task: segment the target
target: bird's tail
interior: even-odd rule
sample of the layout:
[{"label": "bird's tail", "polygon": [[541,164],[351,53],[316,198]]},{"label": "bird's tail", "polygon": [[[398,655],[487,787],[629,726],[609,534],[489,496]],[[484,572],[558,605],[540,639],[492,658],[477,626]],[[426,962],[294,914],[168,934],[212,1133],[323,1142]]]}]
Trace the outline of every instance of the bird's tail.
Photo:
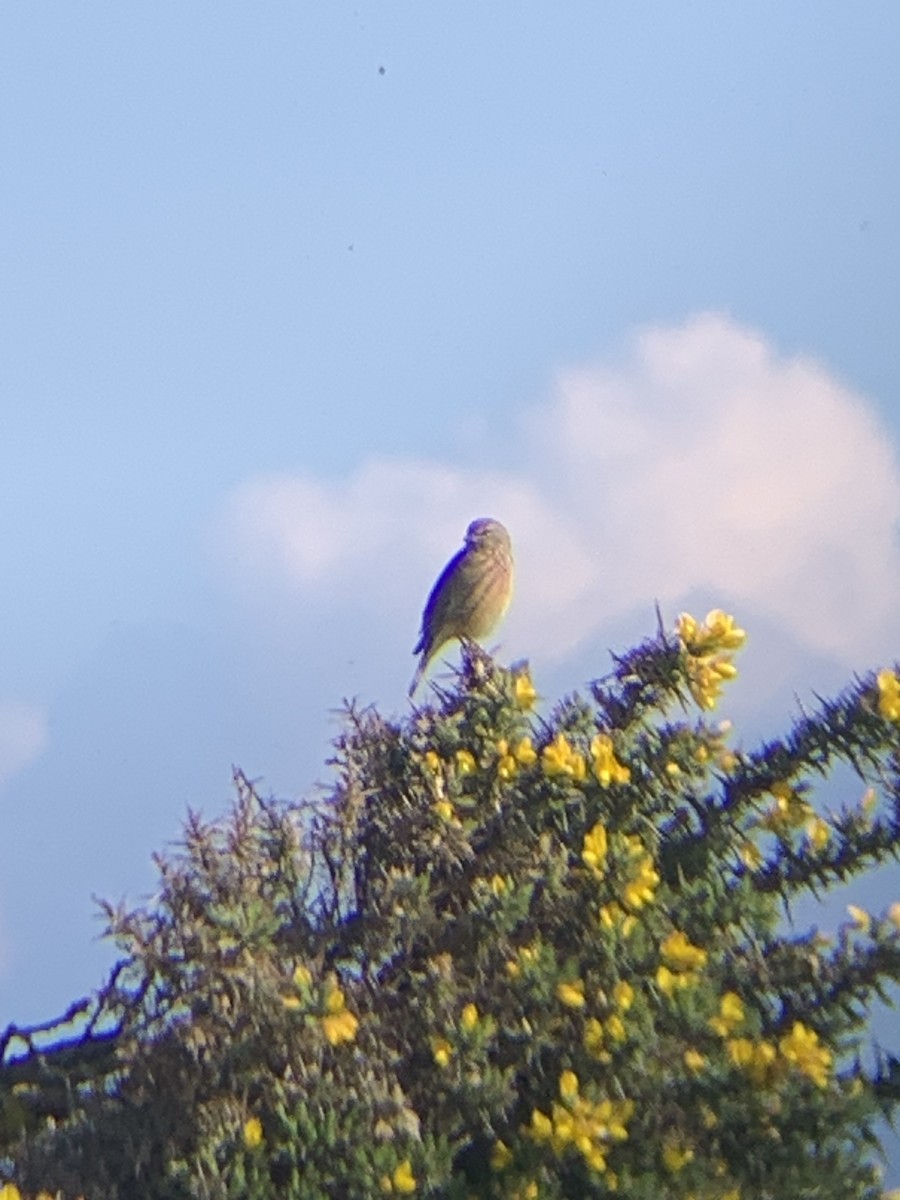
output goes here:
[{"label": "bird's tail", "polygon": [[421,681],[425,671],[426,663],[426,659],[424,653],[417,667],[408,691],[408,698],[412,699]]}]

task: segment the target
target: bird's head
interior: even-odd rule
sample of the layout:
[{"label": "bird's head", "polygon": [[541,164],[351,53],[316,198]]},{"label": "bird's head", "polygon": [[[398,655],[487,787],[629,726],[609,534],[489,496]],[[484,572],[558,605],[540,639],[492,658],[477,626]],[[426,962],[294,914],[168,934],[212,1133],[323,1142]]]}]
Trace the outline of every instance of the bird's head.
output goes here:
[{"label": "bird's head", "polygon": [[499,550],[511,554],[511,541],[508,532],[503,524],[493,518],[479,518],[470,523],[466,532],[465,545],[468,550]]}]

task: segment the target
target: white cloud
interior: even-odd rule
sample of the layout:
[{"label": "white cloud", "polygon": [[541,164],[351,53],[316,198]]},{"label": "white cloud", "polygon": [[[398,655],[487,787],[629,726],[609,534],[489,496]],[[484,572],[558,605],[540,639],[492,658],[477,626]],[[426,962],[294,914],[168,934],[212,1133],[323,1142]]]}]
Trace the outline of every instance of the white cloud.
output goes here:
[{"label": "white cloud", "polygon": [[733,607],[743,620],[756,613],[808,651],[857,668],[894,651],[900,604],[900,468],[888,435],[865,400],[809,357],[780,355],[764,337],[724,316],[704,313],[678,326],[652,327],[636,334],[625,357],[561,372],[551,397],[505,437],[518,451],[519,471],[471,471],[435,461],[375,460],[336,485],[305,476],[252,477],[230,497],[220,528],[222,546],[249,590],[270,600],[278,590],[324,604],[350,603],[363,621],[390,611],[417,612],[437,571],[460,543],[465,524],[476,515],[496,515],[511,527],[517,558],[517,596],[502,639],[510,651],[561,660],[612,621],[659,600],[668,614],[697,594]]},{"label": "white cloud", "polygon": [[0,790],[16,774],[37,759],[46,747],[48,737],[46,719],[42,711],[32,706],[16,701],[0,700]]}]

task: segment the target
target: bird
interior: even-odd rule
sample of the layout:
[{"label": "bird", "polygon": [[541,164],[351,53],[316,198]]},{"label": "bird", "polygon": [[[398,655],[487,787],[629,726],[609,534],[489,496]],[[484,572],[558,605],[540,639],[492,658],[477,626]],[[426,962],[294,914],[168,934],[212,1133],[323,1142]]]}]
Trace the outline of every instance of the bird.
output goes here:
[{"label": "bird", "polygon": [[513,561],[510,535],[503,524],[493,518],[480,518],[471,522],[467,529],[463,548],[447,564],[431,591],[425,606],[420,634],[413,651],[421,657],[408,693],[412,698],[432,658],[449,640],[472,641],[486,637],[505,614],[511,598],[513,582]]}]

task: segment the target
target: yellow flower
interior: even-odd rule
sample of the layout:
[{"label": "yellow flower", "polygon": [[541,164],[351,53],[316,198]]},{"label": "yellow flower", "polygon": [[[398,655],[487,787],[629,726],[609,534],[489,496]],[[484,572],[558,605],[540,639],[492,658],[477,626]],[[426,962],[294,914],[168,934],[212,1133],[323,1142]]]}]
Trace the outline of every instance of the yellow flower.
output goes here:
[{"label": "yellow flower", "polygon": [[738,849],[738,854],[741,860],[749,869],[754,870],[758,869],[761,865],[763,861],[763,856],[760,850],[756,844],[749,840],[745,840]]},{"label": "yellow flower", "polygon": [[734,617],[725,613],[720,609],[714,609],[705,617],[705,624],[715,644],[725,649],[737,649],[741,647],[746,639],[746,631],[736,626]]},{"label": "yellow flower", "polygon": [[684,1166],[694,1158],[694,1150],[671,1142],[664,1146],[662,1153],[663,1163],[666,1169],[672,1174],[676,1174],[682,1170]]},{"label": "yellow flower", "polygon": [[520,740],[512,752],[518,764],[523,767],[527,767],[533,765],[537,760],[537,753],[534,747],[530,736],[524,736]]},{"label": "yellow flower", "polygon": [[623,1013],[628,1011],[632,1006],[634,998],[634,989],[627,981],[621,980],[615,985],[613,992],[613,998],[616,1005]]},{"label": "yellow flower", "polygon": [[666,996],[671,997],[675,991],[687,984],[688,980],[683,976],[679,976],[664,965],[660,965],[657,969],[656,974],[656,981],[659,988]]},{"label": "yellow flower", "polygon": [[733,617],[718,609],[709,612],[702,625],[688,613],[681,614],[675,629],[683,648],[683,664],[690,691],[700,707],[710,709],[714,707],[720,695],[722,684],[736,676],[731,653],[742,645],[746,637],[745,631],[737,627]]},{"label": "yellow flower", "polygon": [[0,1186],[0,1200],[21,1200],[21,1195],[15,1184],[8,1183]]},{"label": "yellow flower", "polygon": [[[262,1124],[258,1117],[251,1117],[244,1123],[243,1130],[243,1139],[245,1147],[252,1150],[260,1146],[264,1139]],[[2,1192],[0,1192],[0,1200],[4,1200]]]},{"label": "yellow flower", "polygon": [[754,1042],[748,1038],[734,1038],[726,1040],[726,1049],[730,1059],[734,1065],[748,1072],[755,1082],[762,1084],[765,1080],[769,1070],[776,1058],[775,1048],[770,1042],[764,1041]]},{"label": "yellow flower", "polygon": [[466,749],[456,750],[455,759],[457,773],[461,776],[465,776],[474,772],[477,766],[476,761],[472,753]]},{"label": "yellow flower", "polygon": [[683,1055],[683,1060],[687,1068],[693,1072],[699,1072],[706,1066],[707,1060],[705,1056],[700,1052],[693,1048],[688,1048]]},{"label": "yellow flower", "polygon": [[355,1039],[358,1029],[359,1022],[356,1016],[347,1010],[336,1014],[328,1014],[322,1018],[322,1026],[325,1037],[331,1046],[335,1046],[345,1041],[350,1042]]},{"label": "yellow flower", "polygon": [[900,680],[892,670],[884,669],[877,674],[877,686],[879,694],[878,709],[881,716],[890,721],[900,722]]},{"label": "yellow flower", "polygon": [[726,1037],[736,1028],[743,1023],[745,1016],[743,1004],[739,996],[733,992],[726,992],[720,1000],[719,1014],[708,1021],[709,1027],[720,1036]]},{"label": "yellow flower", "polygon": [[518,765],[514,756],[510,751],[507,739],[499,739],[495,747],[498,756],[497,767],[497,774],[502,780],[507,781],[515,777],[518,769]]},{"label": "yellow flower", "polygon": [[808,823],[815,815],[809,803],[785,781],[773,783],[770,791],[776,801],[759,821],[762,826],[782,836],[787,830],[797,829]]},{"label": "yellow flower", "polygon": [[567,775],[576,782],[582,782],[586,776],[586,769],[584,755],[572,748],[564,734],[559,733],[551,744],[545,747],[541,755],[542,766],[545,774],[550,777],[558,775]]},{"label": "yellow flower", "polygon": [[463,1029],[470,1032],[477,1026],[479,1019],[479,1013],[477,1007],[474,1003],[468,1003],[462,1010],[460,1018],[460,1024]]},{"label": "yellow flower", "polygon": [[355,1040],[359,1022],[356,1016],[346,1009],[346,1000],[342,989],[332,975],[326,985],[325,1005],[326,1013],[321,1019],[324,1036],[331,1046],[335,1046],[343,1042]]},{"label": "yellow flower", "polygon": [[833,1056],[830,1051],[820,1045],[818,1035],[799,1021],[795,1021],[789,1034],[783,1036],[779,1041],[779,1049],[785,1060],[795,1067],[821,1088],[826,1087]]},{"label": "yellow flower", "polygon": [[553,1134],[553,1124],[549,1117],[539,1110],[535,1109],[533,1112],[529,1132],[534,1140],[540,1141],[549,1140]]},{"label": "yellow flower", "polygon": [[561,1098],[565,1101],[571,1101],[578,1095],[579,1087],[579,1083],[577,1075],[571,1070],[562,1071],[559,1081],[559,1090]]},{"label": "yellow flower", "polygon": [[584,838],[582,854],[582,860],[596,878],[602,878],[605,872],[604,866],[608,851],[608,838],[606,828],[601,822],[597,822]]},{"label": "yellow flower", "polygon": [[594,1057],[603,1061],[610,1060],[611,1056],[605,1049],[603,1024],[596,1018],[590,1018],[586,1023],[583,1038],[583,1043],[588,1052]]},{"label": "yellow flower", "polygon": [[601,925],[608,929],[618,929],[623,937],[628,937],[633,931],[636,925],[636,919],[632,914],[627,914],[621,906],[615,903],[611,903],[601,907],[599,911],[599,918]]},{"label": "yellow flower", "polygon": [[729,749],[723,749],[717,758],[716,764],[723,773],[728,774],[735,770],[739,762],[738,755]]},{"label": "yellow flower", "polygon": [[847,906],[847,913],[851,918],[855,927],[864,933],[869,931],[871,924],[871,915],[863,909],[855,905],[851,904]]},{"label": "yellow flower", "polygon": [[673,931],[664,941],[660,948],[661,956],[666,965],[678,972],[688,972],[696,970],[706,965],[708,954],[706,950],[692,944],[682,931]]},{"label": "yellow flower", "polygon": [[645,854],[637,865],[637,872],[625,886],[623,890],[622,899],[627,909],[638,910],[653,900],[656,888],[660,881],[660,877],[649,854]]},{"label": "yellow flower", "polygon": [[455,816],[455,810],[453,805],[448,799],[441,799],[434,802],[432,806],[433,809],[441,819],[447,822],[451,822]]},{"label": "yellow flower", "polygon": [[312,974],[306,965],[300,964],[295,969],[292,977],[294,985],[301,990],[310,987],[312,983]]},{"label": "yellow flower", "polygon": [[729,1057],[735,1066],[746,1068],[752,1060],[753,1054],[753,1041],[748,1038],[727,1039],[726,1046]]},{"label": "yellow flower", "polygon": [[895,902],[890,905],[887,914],[888,918],[895,927],[900,928],[900,902]]},{"label": "yellow flower", "polygon": [[625,1040],[626,1034],[625,1024],[617,1014],[612,1014],[607,1019],[605,1025],[605,1029],[612,1040],[618,1042]]},{"label": "yellow flower", "polygon": [[720,696],[723,683],[736,677],[737,670],[730,661],[730,656],[723,654],[696,657],[690,654],[685,657],[684,663],[689,689],[696,702],[701,708],[709,710],[714,708]]},{"label": "yellow flower", "polygon": [[435,1063],[442,1068],[447,1067],[453,1054],[453,1048],[451,1043],[447,1039],[439,1037],[432,1037],[431,1042],[432,1052]]},{"label": "yellow flower", "polygon": [[807,839],[811,848],[815,850],[821,850],[827,845],[830,839],[831,831],[830,827],[826,821],[819,817],[812,817],[807,823],[805,829]]},{"label": "yellow flower", "polygon": [[526,711],[530,710],[536,701],[537,694],[530,676],[526,670],[515,675],[514,692],[516,701],[520,708]]},{"label": "yellow flower", "polygon": [[437,774],[441,772],[443,765],[441,758],[434,749],[429,749],[424,756],[424,761],[426,766],[432,773]]},{"label": "yellow flower", "polygon": [[512,1159],[512,1153],[502,1140],[496,1140],[491,1151],[490,1161],[490,1165],[493,1171],[503,1171]]},{"label": "yellow flower", "polygon": [[509,888],[509,881],[500,874],[494,874],[489,881],[489,888],[495,897],[499,897],[505,893]]},{"label": "yellow flower", "polygon": [[676,634],[686,648],[694,645],[697,637],[699,625],[696,620],[691,614],[684,612],[679,615],[676,622]]},{"label": "yellow flower", "polygon": [[611,784],[623,784],[630,781],[630,769],[618,761],[614,753],[612,738],[607,734],[597,734],[591,741],[590,748],[594,773],[602,787],[607,787]]},{"label": "yellow flower", "polygon": [[699,624],[694,617],[687,613],[681,613],[676,624],[676,632],[685,647],[693,654],[710,652],[716,650],[735,650],[741,647],[746,639],[746,632],[735,625],[735,618],[719,609],[714,609],[708,613],[703,623]]},{"label": "yellow flower", "polygon": [[332,977],[328,982],[325,1000],[325,1007],[327,1012],[334,1014],[340,1013],[344,1010],[346,1002],[344,994],[342,990]]},{"label": "yellow flower", "polygon": [[581,1008],[585,1006],[584,984],[583,980],[578,979],[570,982],[561,982],[556,989],[557,998],[565,1005],[572,1008]]},{"label": "yellow flower", "polygon": [[416,1190],[417,1183],[412,1171],[410,1159],[406,1158],[395,1169],[392,1176],[393,1185],[396,1191],[402,1194],[410,1194]]}]

